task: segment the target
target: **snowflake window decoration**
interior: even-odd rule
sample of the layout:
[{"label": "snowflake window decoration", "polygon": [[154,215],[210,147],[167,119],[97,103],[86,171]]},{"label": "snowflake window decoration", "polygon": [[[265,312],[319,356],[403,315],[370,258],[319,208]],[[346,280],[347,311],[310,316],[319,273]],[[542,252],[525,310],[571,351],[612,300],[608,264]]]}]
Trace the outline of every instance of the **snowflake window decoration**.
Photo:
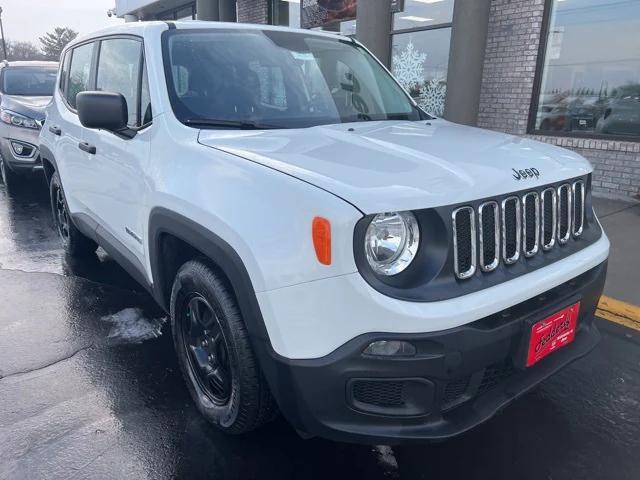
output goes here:
[{"label": "snowflake window decoration", "polygon": [[428,54],[418,51],[410,39],[404,50],[397,55],[393,55],[393,73],[399,82],[414,98],[420,107],[426,111],[435,115],[439,116],[443,115],[446,96],[446,80],[434,78],[429,80],[425,80],[425,69],[424,64]]},{"label": "snowflake window decoration", "polygon": [[419,87],[424,80],[424,63],[427,57],[427,53],[422,53],[416,50],[411,40],[410,40],[405,49],[397,55],[393,55],[393,68],[394,74],[402,86],[409,91]]},{"label": "snowflake window decoration", "polygon": [[446,83],[442,80],[433,79],[426,82],[416,101],[422,109],[437,116],[443,116],[446,97]]}]

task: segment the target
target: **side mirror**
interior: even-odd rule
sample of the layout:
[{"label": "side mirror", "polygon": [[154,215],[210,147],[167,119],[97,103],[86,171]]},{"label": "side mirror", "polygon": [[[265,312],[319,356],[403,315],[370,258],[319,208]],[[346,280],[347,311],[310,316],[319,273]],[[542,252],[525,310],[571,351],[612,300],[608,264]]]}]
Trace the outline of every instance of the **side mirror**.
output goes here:
[{"label": "side mirror", "polygon": [[94,129],[100,129],[115,132],[127,129],[128,115],[127,101],[122,94],[98,91],[88,91],[79,93],[76,98],[76,103],[79,119],[82,125],[87,128]]}]

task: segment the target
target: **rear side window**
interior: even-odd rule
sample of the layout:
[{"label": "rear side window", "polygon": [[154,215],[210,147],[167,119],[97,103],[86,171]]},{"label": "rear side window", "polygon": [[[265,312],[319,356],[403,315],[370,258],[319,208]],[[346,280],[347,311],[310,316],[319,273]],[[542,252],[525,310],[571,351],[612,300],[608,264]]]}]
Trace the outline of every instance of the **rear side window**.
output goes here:
[{"label": "rear side window", "polygon": [[138,103],[142,61],[142,43],[136,40],[119,38],[102,41],[99,55],[96,86],[97,90],[122,94],[126,99],[128,110],[128,126],[134,127],[139,125],[139,111]]},{"label": "rear side window", "polygon": [[69,72],[69,77],[66,97],[69,104],[72,108],[76,109],[76,98],[79,93],[90,89],[91,69],[94,48],[95,44],[91,43],[77,47],[73,50]]}]

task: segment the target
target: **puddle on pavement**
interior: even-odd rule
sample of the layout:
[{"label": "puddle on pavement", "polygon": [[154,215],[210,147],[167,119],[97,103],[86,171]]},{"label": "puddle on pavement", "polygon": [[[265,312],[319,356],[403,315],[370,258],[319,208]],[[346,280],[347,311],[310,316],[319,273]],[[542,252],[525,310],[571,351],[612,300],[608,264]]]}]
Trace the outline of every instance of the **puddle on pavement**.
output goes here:
[{"label": "puddle on pavement", "polygon": [[112,341],[116,343],[138,344],[148,340],[158,338],[162,333],[162,329],[167,320],[167,317],[162,317],[155,319],[147,319],[141,308],[127,308],[114,314],[102,317],[101,320],[112,324],[108,337]]}]

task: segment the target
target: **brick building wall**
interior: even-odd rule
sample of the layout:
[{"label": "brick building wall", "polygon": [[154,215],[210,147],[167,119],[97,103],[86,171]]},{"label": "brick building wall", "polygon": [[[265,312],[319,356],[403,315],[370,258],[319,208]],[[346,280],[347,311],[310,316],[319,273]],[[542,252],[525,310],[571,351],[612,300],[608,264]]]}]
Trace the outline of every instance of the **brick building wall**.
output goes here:
[{"label": "brick building wall", "polygon": [[533,89],[540,38],[544,13],[544,0],[492,0],[487,37],[479,111],[478,126],[520,135],[526,134]]},{"label": "brick building wall", "polygon": [[[483,73],[478,126],[518,135],[526,135],[533,91],[544,16],[545,0],[492,0]],[[536,135],[531,138],[574,150],[589,159],[595,167],[593,183],[595,191],[611,195],[636,197],[640,196],[640,143],[567,137],[542,136]]]},{"label": "brick building wall", "polygon": [[237,0],[237,14],[238,22],[244,23],[269,24],[269,4],[268,0]]}]

